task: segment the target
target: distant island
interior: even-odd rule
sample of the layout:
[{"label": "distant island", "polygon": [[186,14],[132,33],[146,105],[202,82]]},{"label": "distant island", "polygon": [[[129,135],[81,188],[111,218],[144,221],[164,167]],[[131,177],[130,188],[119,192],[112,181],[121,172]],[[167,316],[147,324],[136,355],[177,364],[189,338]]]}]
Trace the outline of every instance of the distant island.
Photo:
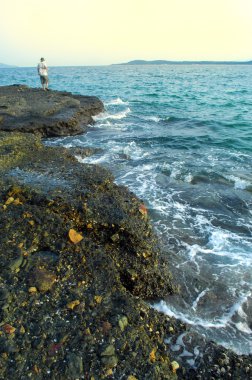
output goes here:
[{"label": "distant island", "polygon": [[240,64],[244,65],[252,64],[252,60],[248,61],[178,61],[158,60],[153,60],[149,61],[145,60],[133,60],[126,63],[121,63],[116,65],[161,65],[178,64],[182,65],[195,64],[205,65],[216,64],[233,65]]},{"label": "distant island", "polygon": [[0,68],[12,68],[17,67],[17,66],[5,64],[4,63],[0,63]]}]

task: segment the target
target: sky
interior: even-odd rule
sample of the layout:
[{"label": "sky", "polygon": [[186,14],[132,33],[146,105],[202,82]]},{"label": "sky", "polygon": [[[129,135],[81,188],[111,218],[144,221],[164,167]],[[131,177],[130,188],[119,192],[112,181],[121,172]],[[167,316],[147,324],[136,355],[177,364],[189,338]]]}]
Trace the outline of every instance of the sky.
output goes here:
[{"label": "sky", "polygon": [[136,59],[153,60],[157,59],[172,60],[236,60],[241,61],[252,60],[252,0],[67,0],[0,0],[1,8],[0,39],[0,62],[20,66],[33,66],[39,61],[40,57],[45,57],[49,65],[56,66],[79,65],[104,65],[125,62]]}]

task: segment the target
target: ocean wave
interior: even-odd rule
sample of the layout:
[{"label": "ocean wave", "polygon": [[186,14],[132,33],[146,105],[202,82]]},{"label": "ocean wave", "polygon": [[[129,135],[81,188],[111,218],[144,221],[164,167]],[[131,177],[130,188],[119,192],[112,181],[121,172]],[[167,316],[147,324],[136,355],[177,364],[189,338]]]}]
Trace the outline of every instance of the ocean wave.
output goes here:
[{"label": "ocean wave", "polygon": [[114,105],[128,105],[129,103],[122,100],[122,99],[118,97],[115,99],[113,99],[107,102],[105,102],[105,106]]},{"label": "ocean wave", "polygon": [[94,120],[97,121],[101,121],[109,119],[114,119],[119,120],[127,117],[127,116],[131,111],[131,110],[128,106],[126,109],[118,113],[112,114],[111,114],[107,112],[100,113],[99,115],[93,116]]},{"label": "ocean wave", "polygon": [[152,115],[154,116],[141,116],[141,119],[148,121],[152,121],[156,123],[158,123],[161,119],[160,117],[156,116]]},{"label": "ocean wave", "polygon": [[[206,328],[211,328],[215,329],[224,328],[229,324],[233,325],[235,327],[241,331],[238,327],[243,326],[244,328],[243,332],[250,334],[252,333],[251,329],[247,326],[246,328],[246,319],[247,317],[242,308],[243,305],[246,304],[250,293],[243,295],[232,305],[228,312],[224,313],[221,317],[216,317],[213,319],[205,319],[201,318],[197,315],[187,313],[178,311],[173,306],[169,305],[163,300],[157,303],[151,305],[154,309],[165,314],[180,320],[192,326],[200,326]],[[244,318],[244,320],[238,322],[238,326],[233,320],[234,315],[238,315]]]},{"label": "ocean wave", "polygon": [[234,183],[234,188],[237,189],[246,190],[248,188],[252,185],[249,181],[238,177],[234,175],[229,175],[225,177],[230,180],[230,181]]}]

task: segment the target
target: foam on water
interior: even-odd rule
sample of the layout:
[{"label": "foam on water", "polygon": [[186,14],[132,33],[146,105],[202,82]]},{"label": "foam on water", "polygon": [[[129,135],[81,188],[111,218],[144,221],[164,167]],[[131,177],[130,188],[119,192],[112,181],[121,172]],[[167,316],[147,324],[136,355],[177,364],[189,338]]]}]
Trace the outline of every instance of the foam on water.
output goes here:
[{"label": "foam on water", "polygon": [[[163,300],[159,302],[152,305],[153,308],[163,313],[176,318],[190,325],[196,326],[200,326],[205,328],[209,328],[216,329],[223,328],[230,324],[237,328],[241,326],[245,326],[247,327],[243,330],[238,329],[251,335],[252,331],[248,326],[246,322],[248,316],[243,312],[242,306],[247,302],[248,298],[251,294],[251,292],[247,292],[247,294],[240,296],[237,301],[228,311],[224,313],[220,316],[212,319],[205,319],[195,315],[194,311],[196,310],[194,306],[195,302],[199,300],[198,296],[189,311],[192,313],[178,312],[176,308],[170,305]],[[233,321],[233,317],[237,314],[245,321],[236,323]],[[208,292],[207,288],[201,296],[202,297]]]},{"label": "foam on water", "polygon": [[142,114],[141,118],[144,120],[151,121],[157,123],[159,123],[161,119],[160,117],[154,115],[150,116],[143,116]]},{"label": "foam on water", "polygon": [[107,102],[105,102],[105,106],[118,105],[126,105],[130,104],[126,101],[124,101],[120,98],[118,97],[115,99],[113,99]]},{"label": "foam on water", "polygon": [[93,116],[93,119],[96,121],[103,121],[108,119],[115,120],[119,120],[127,117],[127,116],[131,111],[129,107],[126,108],[126,109],[120,112],[116,113],[109,113],[106,111],[96,116]]},{"label": "foam on water", "polygon": [[231,181],[235,183],[234,184],[235,189],[241,189],[243,190],[250,186],[252,186],[252,182],[249,182],[249,181],[238,177],[234,175],[230,175],[226,177]]}]

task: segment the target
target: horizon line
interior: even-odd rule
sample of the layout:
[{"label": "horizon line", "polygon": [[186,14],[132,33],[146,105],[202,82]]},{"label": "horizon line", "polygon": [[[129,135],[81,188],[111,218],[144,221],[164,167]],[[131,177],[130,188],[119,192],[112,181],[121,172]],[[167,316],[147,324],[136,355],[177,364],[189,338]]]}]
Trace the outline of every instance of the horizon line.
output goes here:
[{"label": "horizon line", "polygon": [[[54,65],[50,65],[50,67],[79,67],[88,66],[86,67],[95,66],[102,66],[125,65],[134,64],[138,65],[155,63],[153,64],[185,64],[189,63],[194,64],[223,64],[227,63],[232,64],[241,64],[252,63],[252,59],[244,60],[171,60],[157,59],[149,60],[139,59],[135,59],[125,62],[118,63],[98,64],[82,64]],[[9,64],[7,64],[0,62],[0,69],[1,68],[19,68],[34,67],[34,65],[28,65],[20,66]],[[1,66],[2,64],[4,66],[2,67]]]}]

